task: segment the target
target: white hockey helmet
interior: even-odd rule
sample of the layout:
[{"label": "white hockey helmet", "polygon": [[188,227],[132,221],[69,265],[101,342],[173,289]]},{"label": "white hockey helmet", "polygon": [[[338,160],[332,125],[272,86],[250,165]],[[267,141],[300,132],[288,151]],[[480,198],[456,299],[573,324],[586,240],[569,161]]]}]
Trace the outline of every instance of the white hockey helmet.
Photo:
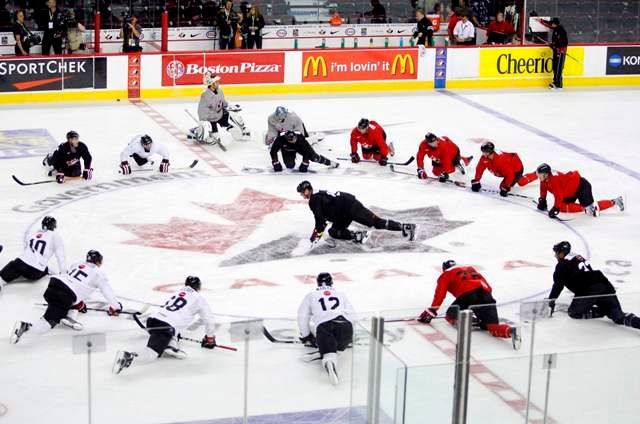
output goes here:
[{"label": "white hockey helmet", "polygon": [[203,81],[206,86],[209,86],[216,82],[220,81],[221,77],[215,74],[210,71],[206,71],[203,77]]}]

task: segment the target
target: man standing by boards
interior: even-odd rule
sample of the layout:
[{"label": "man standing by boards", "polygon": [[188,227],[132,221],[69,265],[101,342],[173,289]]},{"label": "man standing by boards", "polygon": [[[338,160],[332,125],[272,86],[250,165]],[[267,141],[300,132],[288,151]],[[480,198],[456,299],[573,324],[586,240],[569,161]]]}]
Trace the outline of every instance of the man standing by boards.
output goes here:
[{"label": "man standing by boards", "polygon": [[541,19],[538,21],[543,25],[552,29],[552,40],[549,46],[553,51],[553,59],[552,63],[554,76],[553,81],[549,86],[550,89],[559,89],[563,88],[563,82],[562,77],[564,65],[567,53],[568,41],[567,33],[557,17],[555,17],[549,21]]}]

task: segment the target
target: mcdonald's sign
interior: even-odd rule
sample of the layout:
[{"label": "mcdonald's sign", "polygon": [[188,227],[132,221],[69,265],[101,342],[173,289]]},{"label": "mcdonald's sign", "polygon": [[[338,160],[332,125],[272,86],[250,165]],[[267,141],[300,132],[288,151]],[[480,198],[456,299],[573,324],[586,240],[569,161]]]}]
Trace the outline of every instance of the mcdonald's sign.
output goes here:
[{"label": "mcdonald's sign", "polygon": [[313,77],[317,77],[322,70],[321,76],[325,78],[328,76],[327,71],[327,66],[325,58],[322,56],[309,56],[306,60],[304,64],[303,73],[303,77],[306,78],[309,76],[309,69]]},{"label": "mcdonald's sign", "polygon": [[303,52],[301,65],[302,77],[302,82],[358,81],[395,80],[404,80],[417,79],[418,69],[418,54],[417,49],[342,49],[340,50],[328,50],[321,53],[314,51]]},{"label": "mcdonald's sign", "polygon": [[396,54],[392,63],[391,70],[391,75],[397,75],[398,71],[398,64],[399,66],[399,73],[404,75],[407,70],[409,74],[415,74],[415,67],[413,59],[410,54]]}]

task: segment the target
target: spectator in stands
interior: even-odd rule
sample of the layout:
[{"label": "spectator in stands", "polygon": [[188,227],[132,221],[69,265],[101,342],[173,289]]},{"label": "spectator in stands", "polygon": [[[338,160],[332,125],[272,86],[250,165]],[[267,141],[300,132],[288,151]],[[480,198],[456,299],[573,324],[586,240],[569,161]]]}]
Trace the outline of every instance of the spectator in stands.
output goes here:
[{"label": "spectator in stands", "polygon": [[386,14],[386,10],[379,0],[371,0],[372,10],[365,12],[363,16],[371,16],[371,23],[386,23],[387,21]]},{"label": "spectator in stands", "polygon": [[238,15],[239,20],[238,21],[239,28],[241,40],[241,49],[248,49],[248,31],[247,33],[248,26],[244,25],[248,15],[251,8],[251,4],[248,1],[244,0],[240,4],[240,12]]},{"label": "spectator in stands", "polygon": [[74,9],[68,9],[66,17],[66,35],[65,40],[66,52],[70,54],[79,53],[85,51],[84,36],[86,30],[84,26],[76,19]]},{"label": "spectator in stands", "polygon": [[460,21],[458,21],[454,29],[453,34],[457,45],[475,45],[475,28],[469,19],[468,13],[463,13]]},{"label": "spectator in stands", "polygon": [[433,37],[434,29],[431,21],[426,17],[423,9],[418,8],[416,11],[416,19],[417,25],[416,30],[413,35],[413,38],[417,38],[416,45],[422,45],[426,47],[433,46]]},{"label": "spectator in stands", "polygon": [[16,44],[15,47],[15,52],[16,56],[28,56],[30,50],[31,44],[30,31],[26,27],[24,20],[25,18],[23,10],[16,10],[15,15],[15,22],[13,28],[13,32]]},{"label": "spectator in stands", "polygon": [[124,19],[123,26],[120,31],[119,37],[123,39],[123,49],[122,49],[124,53],[135,52],[141,52],[143,47],[140,47],[140,37],[142,30],[141,26],[139,25],[137,17],[134,14],[130,17]]},{"label": "spectator in stands", "polygon": [[62,54],[62,38],[64,30],[64,23],[61,10],[57,8],[56,0],[47,0],[47,7],[41,17],[40,24],[44,32],[42,42],[42,55],[49,55],[52,46],[55,54]]},{"label": "spectator in stands", "polygon": [[476,27],[486,27],[489,22],[490,18],[489,7],[489,0],[471,0],[467,3],[469,3],[472,14],[469,18]]},{"label": "spectator in stands", "polygon": [[336,9],[331,12],[331,17],[329,21],[329,22],[331,26],[338,26],[342,25],[342,18],[339,13],[337,9]]},{"label": "spectator in stands", "polygon": [[232,0],[226,0],[225,3],[224,8],[219,11],[216,18],[216,23],[218,27],[220,40],[219,41],[219,48],[222,50],[231,49],[235,49],[235,35],[237,31],[239,18],[236,13],[232,8],[233,5]]},{"label": "spectator in stands", "polygon": [[456,41],[453,33],[455,28],[463,13],[463,10],[460,8],[456,8],[455,10],[451,10],[449,16],[448,27],[447,29],[449,41],[451,44],[455,44]]},{"label": "spectator in stands", "polygon": [[252,5],[246,18],[243,22],[243,26],[247,35],[247,47],[252,50],[254,46],[258,49],[262,49],[262,29],[265,25],[265,21],[257,5]]},{"label": "spectator in stands", "polygon": [[435,3],[434,4],[432,10],[430,10],[428,14],[431,15],[436,15],[440,16],[440,21],[443,22],[444,22],[444,18],[443,14],[442,7],[441,3],[437,2]]},{"label": "spectator in stands", "polygon": [[511,42],[512,38],[515,33],[515,30],[512,24],[506,21],[505,21],[503,12],[498,12],[495,21],[492,21],[487,28],[487,44],[506,44]]}]

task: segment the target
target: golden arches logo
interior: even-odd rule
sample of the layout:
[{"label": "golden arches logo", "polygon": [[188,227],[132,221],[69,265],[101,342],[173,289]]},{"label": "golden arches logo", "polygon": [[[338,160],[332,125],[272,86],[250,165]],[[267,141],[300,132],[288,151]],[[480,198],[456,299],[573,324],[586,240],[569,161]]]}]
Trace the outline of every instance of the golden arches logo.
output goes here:
[{"label": "golden arches logo", "polygon": [[307,78],[309,75],[309,68],[311,68],[311,73],[313,77],[317,77],[322,69],[322,77],[327,77],[327,66],[325,58],[322,56],[309,56],[305,62],[303,70],[303,77]]},{"label": "golden arches logo", "polygon": [[[396,54],[393,60],[391,70],[392,75],[397,75],[398,73],[403,74],[407,73],[407,67],[409,74],[415,74],[415,68],[414,61],[411,55],[407,54]],[[398,70],[398,64],[399,66],[399,73]]]}]

